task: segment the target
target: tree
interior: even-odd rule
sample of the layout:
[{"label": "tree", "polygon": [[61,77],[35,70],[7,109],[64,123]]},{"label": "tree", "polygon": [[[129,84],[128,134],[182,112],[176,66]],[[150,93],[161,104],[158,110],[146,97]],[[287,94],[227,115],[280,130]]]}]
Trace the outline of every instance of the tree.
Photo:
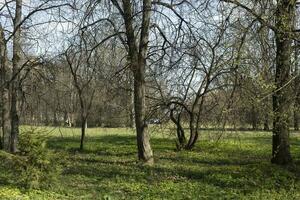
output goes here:
[{"label": "tree", "polygon": [[289,83],[290,79],[291,63],[292,48],[291,47],[292,43],[291,34],[293,32],[296,1],[294,0],[283,0],[276,2],[278,3],[275,16],[276,20],[276,29],[275,33],[276,45],[276,60],[275,83],[275,90],[273,96],[273,111],[274,115],[273,126],[273,136],[272,159],[272,163],[283,165],[288,164],[292,162],[292,158],[290,153],[289,134],[289,124],[290,114],[289,114],[291,102],[290,98],[291,92],[291,88]]},{"label": "tree", "polygon": [[20,28],[22,12],[22,0],[16,0],[15,15],[13,22],[14,22],[14,30],[15,32],[13,38],[13,57],[12,61],[13,65],[12,72],[12,76],[18,77],[14,79],[11,83],[11,108],[10,112],[11,120],[11,141],[10,139],[11,144],[10,148],[11,152],[15,153],[17,150],[17,140],[19,132],[19,122],[18,103],[19,81],[18,74],[21,67],[21,50],[22,52],[21,45],[21,28]]},{"label": "tree", "polygon": [[80,44],[77,46],[70,46],[65,53],[65,57],[71,74],[73,79],[73,84],[77,92],[80,108],[80,113],[81,133],[80,146],[80,150],[83,150],[84,146],[84,142],[85,134],[87,126],[87,120],[92,103],[94,97],[95,89],[91,89],[91,83],[93,79],[94,68],[92,68],[92,65],[95,65],[96,62],[91,63],[92,61],[91,52],[88,51],[88,47],[84,38],[80,38]]},{"label": "tree", "polygon": [[1,83],[0,81],[1,88],[0,95],[1,95],[0,99],[1,117],[1,123],[0,123],[2,128],[1,143],[1,148],[5,150],[6,151],[10,151],[10,116],[9,109],[10,111],[9,94],[9,72],[8,63],[6,40],[5,41],[4,31],[1,25],[0,26],[0,73]]},{"label": "tree", "polygon": [[269,20],[273,9],[269,9],[269,13],[265,18],[260,14],[256,12],[255,8],[256,4],[253,2],[248,3],[254,7],[252,8],[235,0],[222,0],[225,2],[233,3],[248,12],[262,24],[268,27],[274,31],[276,44],[276,65],[274,81],[275,88],[272,95],[273,103],[273,128],[272,151],[272,158],[270,162],[281,165],[285,165],[292,162],[292,158],[290,153],[289,134],[289,125],[291,102],[290,96],[291,94],[291,80],[290,73],[291,69],[292,43],[292,39],[294,36],[294,20],[296,4],[296,0],[277,0],[275,8],[275,25]]},{"label": "tree", "polygon": [[141,31],[140,36],[139,42],[137,45],[138,38],[138,34],[134,30],[134,17],[132,7],[134,3],[130,0],[126,0],[122,1],[122,9],[116,0],[112,0],[113,3],[119,11],[123,18],[125,24],[126,34],[128,49],[128,57],[130,68],[133,72],[134,84],[134,104],[136,132],[137,136],[138,158],[145,163],[150,164],[150,165],[154,162],[152,149],[150,143],[150,137],[147,129],[148,129],[146,120],[145,89],[145,77],[146,63],[148,43],[149,33],[149,29],[151,13],[151,0],[143,0],[142,11],[142,22],[140,26]]}]

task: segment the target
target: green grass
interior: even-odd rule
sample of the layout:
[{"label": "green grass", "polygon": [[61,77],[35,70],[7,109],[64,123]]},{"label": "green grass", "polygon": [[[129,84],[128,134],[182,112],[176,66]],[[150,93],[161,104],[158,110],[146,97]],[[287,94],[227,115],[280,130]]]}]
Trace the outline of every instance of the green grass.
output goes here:
[{"label": "green grass", "polygon": [[[174,139],[168,130],[152,129],[151,134],[151,143],[153,147],[155,159],[155,165],[151,167],[142,165],[137,162],[135,133],[129,129],[102,129],[98,128],[88,129],[84,152],[78,152],[80,129],[61,128],[63,129],[42,128],[49,132],[48,147],[58,152],[58,159],[63,160],[63,174],[58,178],[58,182],[48,189],[26,191],[16,185],[0,180],[0,199],[115,199],[242,199],[300,199],[300,134],[291,134],[291,148],[296,166],[285,168],[270,164],[271,150],[271,133],[261,132],[234,132],[224,133],[220,140],[216,140],[221,133],[206,130],[201,136],[196,148],[192,151],[176,152]],[[1,178],[5,172],[0,170]],[[22,127],[26,129],[30,127]]]}]

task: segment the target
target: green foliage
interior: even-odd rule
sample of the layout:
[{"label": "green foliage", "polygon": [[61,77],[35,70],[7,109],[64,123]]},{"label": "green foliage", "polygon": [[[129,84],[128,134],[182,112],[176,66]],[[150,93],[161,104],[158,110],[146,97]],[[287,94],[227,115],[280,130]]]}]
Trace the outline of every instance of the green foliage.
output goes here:
[{"label": "green foliage", "polygon": [[4,187],[2,188],[1,186],[0,191],[0,196],[1,200],[20,200],[20,199],[24,200],[28,200],[30,199],[27,195],[22,193],[19,189],[15,188]]},{"label": "green foliage", "polygon": [[54,152],[49,150],[46,145],[47,137],[47,132],[35,129],[31,129],[21,133],[19,139],[19,149],[21,157],[25,158],[25,161],[21,167],[21,177],[20,181],[28,188],[33,188],[48,187],[55,182],[56,178],[60,172],[57,157]]},{"label": "green foliage", "polygon": [[[61,155],[68,154],[60,158],[64,167],[63,172],[58,178],[58,184],[52,187],[39,190],[31,189],[23,192],[18,185],[11,183],[10,189],[25,197],[38,200],[75,199],[84,200],[88,199],[99,200],[107,199],[111,200],[126,199],[209,199],[213,200],[220,199],[300,199],[299,163],[300,165],[300,135],[296,134],[291,134],[291,149],[296,164],[287,169],[270,164],[272,134],[259,132],[240,132],[224,133],[221,139],[217,142],[218,132],[206,132],[201,134],[201,138],[194,151],[187,151],[175,152],[174,138],[157,133],[153,134],[151,140],[155,155],[155,165],[151,167],[140,166],[137,161],[135,133],[129,129],[88,129],[85,151],[81,152],[77,151],[80,137],[80,129],[61,129],[62,137],[58,130],[50,135],[46,146],[57,151]],[[0,166],[0,176],[3,174]]]},{"label": "green foliage", "polygon": [[11,175],[8,181],[16,183],[21,186],[28,189],[49,187],[56,182],[55,180],[61,171],[58,164],[57,158],[58,156],[52,151],[48,149],[46,144],[47,138],[46,132],[39,130],[35,129],[31,129],[22,132],[19,137],[18,150],[18,154],[12,155],[7,153],[3,153],[5,162],[5,167],[7,171],[9,171]]}]

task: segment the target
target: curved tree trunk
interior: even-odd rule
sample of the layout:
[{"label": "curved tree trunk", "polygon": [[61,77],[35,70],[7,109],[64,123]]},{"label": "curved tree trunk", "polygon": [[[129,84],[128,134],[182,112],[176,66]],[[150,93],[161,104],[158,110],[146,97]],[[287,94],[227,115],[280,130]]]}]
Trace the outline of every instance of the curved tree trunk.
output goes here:
[{"label": "curved tree trunk", "polygon": [[188,141],[185,147],[185,149],[190,150],[193,148],[198,138],[199,133],[198,132],[198,123],[196,119],[195,118],[194,114],[192,114],[190,118],[190,123],[189,127],[190,131],[190,136]]},{"label": "curved tree trunk", "polygon": [[174,113],[174,109],[171,109],[170,114],[170,118],[172,121],[176,126],[177,138],[178,140],[176,144],[177,150],[181,150],[186,144],[186,139],[183,127],[181,125],[181,113],[178,114],[177,119],[175,118]]}]

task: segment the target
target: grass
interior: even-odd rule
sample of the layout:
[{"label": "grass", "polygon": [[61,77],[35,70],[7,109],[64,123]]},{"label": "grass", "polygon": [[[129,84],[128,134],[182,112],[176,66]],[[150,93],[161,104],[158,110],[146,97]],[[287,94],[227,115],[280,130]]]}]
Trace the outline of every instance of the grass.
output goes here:
[{"label": "grass", "polygon": [[[300,199],[300,134],[291,134],[291,148],[294,159],[296,165],[285,168],[270,164],[271,150],[271,133],[263,132],[234,132],[224,133],[219,141],[220,133],[213,131],[206,131],[202,133],[200,140],[193,151],[176,152],[174,139],[169,130],[152,129],[151,134],[151,141],[155,157],[155,165],[151,167],[142,165],[137,162],[135,133],[129,129],[102,129],[98,128],[88,129],[84,152],[78,152],[80,129],[61,128],[63,129],[42,128],[49,132],[48,147],[56,151],[63,164],[63,173],[58,179],[57,183],[46,189],[40,190],[25,190],[12,183],[8,184],[0,179],[0,199],[115,199],[242,199]],[[0,174],[5,174],[0,167]],[[30,127],[22,127],[25,129]]]}]

